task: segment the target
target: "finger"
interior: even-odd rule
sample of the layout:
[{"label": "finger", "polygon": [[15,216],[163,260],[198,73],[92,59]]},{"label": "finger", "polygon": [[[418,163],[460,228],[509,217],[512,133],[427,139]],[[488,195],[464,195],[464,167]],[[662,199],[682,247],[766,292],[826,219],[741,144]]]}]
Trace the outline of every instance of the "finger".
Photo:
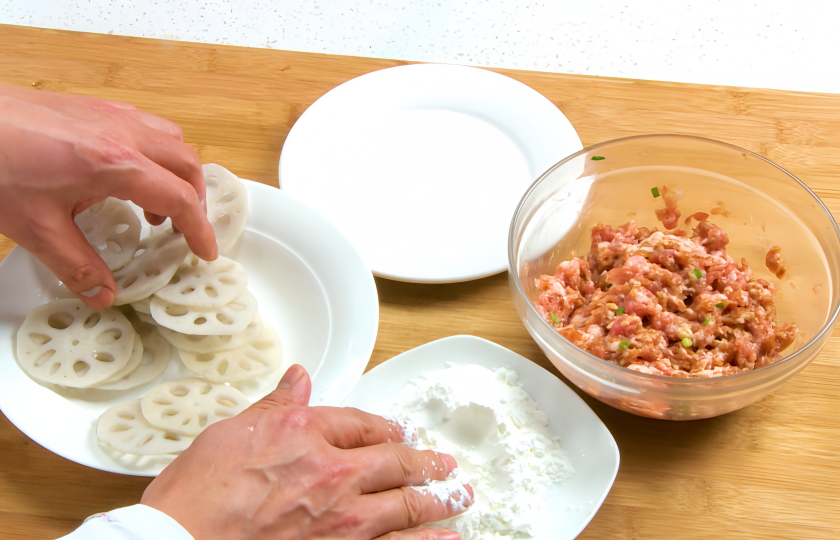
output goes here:
[{"label": "finger", "polygon": [[213,229],[207,218],[205,210],[192,186],[164,168],[158,165],[136,151],[109,140],[95,137],[76,144],[76,151],[82,157],[97,165],[98,173],[103,177],[102,182],[110,184],[109,195],[125,200],[131,200],[148,212],[162,216],[170,216],[175,228],[183,233],[192,252],[206,260],[215,260],[219,254]]},{"label": "finger", "polygon": [[111,106],[119,109],[128,110],[136,110],[136,108],[133,104],[116,100],[103,99],[101,101]]},{"label": "finger", "polygon": [[366,523],[367,533],[374,538],[391,531],[400,531],[417,527],[424,524],[450,518],[463,512],[474,503],[474,493],[471,487],[456,480],[437,483],[432,487],[407,487],[361,496],[356,511],[357,515],[372,516]]},{"label": "finger", "polygon": [[59,92],[7,84],[0,84],[0,88],[4,94],[13,96],[31,103],[36,103],[48,105],[54,105],[63,102],[83,103],[87,105],[95,103],[108,105],[115,108],[122,109],[135,109],[134,105],[123,101],[96,98],[86,95],[82,95]]},{"label": "finger", "polygon": [[136,139],[138,150],[146,157],[155,163],[171,172],[193,187],[201,204],[205,209],[206,187],[203,171],[199,157],[193,147],[180,141],[174,141],[166,137],[162,137],[156,132],[150,132],[147,127],[143,136]]},{"label": "finger", "polygon": [[387,443],[350,450],[350,461],[359,465],[358,485],[362,494],[376,493],[406,486],[416,486],[431,480],[442,481],[458,466],[456,460],[450,455],[427,450],[420,451],[398,443]]},{"label": "finger", "polygon": [[276,389],[259,401],[262,402],[268,402],[281,405],[308,405],[311,392],[311,380],[307,372],[302,366],[295,364],[290,367],[283,376]]},{"label": "finger", "polygon": [[343,449],[359,448],[389,442],[401,443],[405,441],[404,427],[394,420],[371,414],[349,407],[318,407],[317,412],[321,418],[323,424],[322,433],[327,441],[333,446]]},{"label": "finger", "polygon": [[112,274],[107,265],[96,252],[70,217],[61,218],[42,216],[30,225],[30,235],[18,243],[44,263],[64,285],[88,305],[97,309],[104,309],[113,303],[115,285]]},{"label": "finger", "polygon": [[461,537],[459,533],[445,529],[420,529],[422,530],[392,532],[388,533],[373,540],[460,540]]},{"label": "finger", "polygon": [[[139,149],[148,162],[148,167],[168,178],[172,178],[179,183],[177,188],[190,202],[189,212],[183,216],[201,224],[203,236],[212,233],[213,255],[209,258],[195,249],[190,236],[182,227],[184,221],[173,214],[171,206],[168,214],[145,205],[137,200],[131,199],[146,210],[147,220],[152,225],[161,224],[166,216],[171,217],[175,228],[184,233],[193,252],[206,260],[214,260],[218,254],[216,247],[215,234],[207,218],[205,200],[206,190],[202,168],[197,155],[191,147],[182,143],[168,143],[171,145],[177,144],[182,145],[180,159],[174,152],[167,156],[165,150],[149,151],[154,147],[162,144],[159,138],[155,143],[143,146]],[[191,186],[193,194],[189,194],[186,186]],[[152,219],[147,218],[151,213]],[[201,242],[210,240],[206,239]]]},{"label": "finger", "polygon": [[148,212],[144,212],[144,217],[149,224],[153,226],[161,225],[167,218],[164,216],[159,216],[155,214]]},{"label": "finger", "polygon": [[177,124],[168,120],[148,112],[136,109],[132,107],[129,109],[122,107],[122,113],[136,121],[141,123],[148,127],[160,132],[164,133],[174,138],[179,141],[183,141],[183,129]]},{"label": "finger", "polygon": [[[122,119],[126,119],[138,149],[146,157],[174,174],[193,186],[200,201],[204,204],[206,193],[206,187],[200,159],[197,153],[193,147],[183,142],[183,129],[173,122],[144,111],[136,110],[118,112]],[[161,137],[162,133],[168,136]]]}]

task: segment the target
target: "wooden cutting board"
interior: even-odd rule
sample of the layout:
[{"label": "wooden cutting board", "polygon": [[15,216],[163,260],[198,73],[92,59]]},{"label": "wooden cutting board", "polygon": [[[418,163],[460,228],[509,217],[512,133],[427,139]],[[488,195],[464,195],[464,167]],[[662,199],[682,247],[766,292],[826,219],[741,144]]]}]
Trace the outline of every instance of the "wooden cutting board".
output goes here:
[{"label": "wooden cutting board", "polygon": [[[758,403],[720,418],[686,423],[655,421],[626,414],[583,396],[616,437],[621,453],[621,467],[614,488],[581,538],[837,538],[840,523],[840,340],[836,332],[820,356],[791,382]],[[277,163],[285,137],[300,114],[326,91],[355,76],[407,62],[242,48],[65,32],[0,25],[0,82],[127,101],[180,124],[204,162],[218,162],[243,177],[278,186]],[[499,70],[495,70],[531,86],[553,101],[573,123],[585,146],[618,137],[651,133],[683,133],[715,138],[752,150],[782,165],[813,188],[835,214],[840,217],[840,96]],[[149,480],[106,473],[71,463],[41,448],[0,416],[0,538],[53,538],[71,531],[89,514],[137,502]],[[455,334],[472,334],[487,338],[529,358],[557,374],[524,329],[514,311],[505,274],[464,284],[416,285],[377,279],[381,311],[379,335],[369,368],[427,341]],[[0,236],[0,258],[14,245]]]}]

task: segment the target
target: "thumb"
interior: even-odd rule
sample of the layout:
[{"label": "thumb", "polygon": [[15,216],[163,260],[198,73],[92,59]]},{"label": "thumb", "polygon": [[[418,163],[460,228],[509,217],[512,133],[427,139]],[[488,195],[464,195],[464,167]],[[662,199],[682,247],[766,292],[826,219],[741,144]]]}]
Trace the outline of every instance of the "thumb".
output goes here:
[{"label": "thumb", "polygon": [[312,387],[311,380],[306,370],[302,366],[295,364],[290,367],[283,376],[276,389],[263,399],[269,401],[282,405],[301,405],[305,406],[309,403]]},{"label": "thumb", "polygon": [[55,217],[45,217],[26,234],[19,243],[27,250],[43,262],[67,288],[87,304],[96,309],[102,309],[110,306],[113,302],[115,286],[112,273],[107,265],[89,243],[73,220],[68,215],[66,219]]}]

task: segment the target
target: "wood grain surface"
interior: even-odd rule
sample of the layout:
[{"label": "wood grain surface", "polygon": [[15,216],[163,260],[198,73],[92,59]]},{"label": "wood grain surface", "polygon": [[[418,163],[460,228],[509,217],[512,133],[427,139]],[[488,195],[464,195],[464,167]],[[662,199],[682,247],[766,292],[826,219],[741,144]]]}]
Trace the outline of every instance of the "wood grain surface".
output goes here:
[{"label": "wood grain surface", "polygon": [[[796,378],[759,403],[716,419],[683,423],[649,420],[623,413],[583,396],[616,437],[621,454],[621,467],[610,495],[581,538],[836,538],[840,529],[840,339],[836,331],[822,354]],[[35,29],[0,25],[0,82],[127,101],[180,124],[204,162],[218,162],[243,177],[276,186],[278,157],[289,129],[304,110],[326,91],[355,76],[406,62],[194,44]],[[736,144],[774,160],[811,186],[840,217],[840,96],[497,70],[538,90],[565,112],[586,145],[623,136],[662,132],[701,135]],[[0,539],[50,539],[71,531],[89,514],[136,503],[149,480],[106,473],[71,463],[38,446],[0,416]],[[455,334],[475,334],[512,349],[556,373],[515,315],[505,274],[463,284],[419,285],[376,279],[382,312],[379,334],[369,368],[428,341]],[[0,258],[13,244],[0,237]]]}]

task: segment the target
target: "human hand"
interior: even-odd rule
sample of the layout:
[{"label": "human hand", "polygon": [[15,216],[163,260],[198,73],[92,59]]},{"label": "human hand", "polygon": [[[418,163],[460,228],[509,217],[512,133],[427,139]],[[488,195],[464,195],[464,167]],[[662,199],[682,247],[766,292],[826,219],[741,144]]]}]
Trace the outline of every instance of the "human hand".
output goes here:
[{"label": "human hand", "polygon": [[218,256],[214,233],[204,210],[205,185],[200,162],[194,150],[183,142],[182,130],[175,124],[124,103],[30,89],[0,84],[0,231],[37,257],[73,292],[94,308],[104,308],[112,303],[115,287],[112,273],[73,221],[75,215],[110,196],[133,201],[146,210],[147,219],[153,224],[162,223],[165,215],[171,217],[174,226],[184,234],[192,251],[203,259],[212,260]]},{"label": "human hand", "polygon": [[431,529],[395,532],[453,516],[472,504],[473,490],[468,485],[445,504],[429,493],[404,486],[420,485],[427,479],[442,480],[457,466],[453,457],[431,451],[419,451],[402,444],[402,429],[383,418],[350,408],[307,407],[312,384],[304,368],[292,365],[274,392],[235,417],[212,425],[147,487],[141,502],[163,512],[176,520],[198,540],[326,539],[455,540],[461,537],[452,531]]}]

